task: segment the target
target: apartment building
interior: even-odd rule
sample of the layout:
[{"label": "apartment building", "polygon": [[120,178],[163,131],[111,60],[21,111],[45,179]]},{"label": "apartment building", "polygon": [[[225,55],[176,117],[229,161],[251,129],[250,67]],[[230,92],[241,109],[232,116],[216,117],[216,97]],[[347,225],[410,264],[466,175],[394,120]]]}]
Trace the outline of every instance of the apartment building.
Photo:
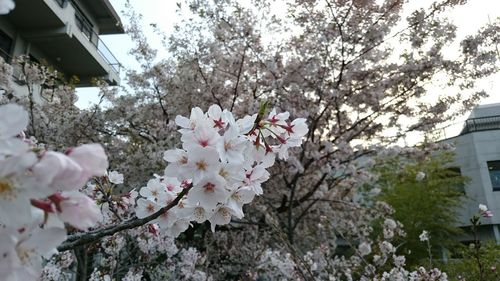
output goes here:
[{"label": "apartment building", "polygon": [[[465,200],[460,210],[460,224],[464,227],[470,226],[470,218],[478,212],[478,204],[483,204],[487,205],[494,215],[492,218],[482,218],[483,224],[479,230],[481,239],[496,240],[500,244],[500,103],[495,104],[482,105],[475,108],[471,113],[465,123],[461,132],[458,136],[444,140],[456,144],[456,164],[460,169],[461,174],[469,178],[470,182],[464,189],[467,198]],[[462,237],[463,241],[471,240],[471,237]]]},{"label": "apartment building", "polygon": [[90,86],[93,78],[103,78],[112,85],[118,85],[120,81],[120,64],[101,39],[100,35],[124,33],[119,16],[108,0],[15,0],[16,8],[7,15],[0,16],[0,55],[7,61],[16,56],[27,55],[33,60],[49,64],[68,77],[76,76],[79,80],[77,86]]}]

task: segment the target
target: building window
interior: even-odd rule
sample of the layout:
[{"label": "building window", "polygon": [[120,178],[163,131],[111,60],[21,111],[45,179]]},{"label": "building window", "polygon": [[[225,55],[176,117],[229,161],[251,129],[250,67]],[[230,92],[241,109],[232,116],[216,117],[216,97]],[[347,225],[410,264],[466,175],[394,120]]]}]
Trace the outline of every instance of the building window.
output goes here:
[{"label": "building window", "polygon": [[487,164],[493,191],[500,191],[500,161],[488,161]]},{"label": "building window", "polygon": [[10,62],[10,54],[12,46],[13,40],[6,34],[1,31],[0,32],[0,57],[2,57],[5,61]]},{"label": "building window", "polygon": [[[458,177],[462,177],[461,171],[460,167],[450,167],[446,169],[448,170],[447,177],[454,180],[458,178]],[[465,195],[466,194],[465,189],[464,181],[466,180],[461,178],[455,185],[456,190],[460,192]]]}]

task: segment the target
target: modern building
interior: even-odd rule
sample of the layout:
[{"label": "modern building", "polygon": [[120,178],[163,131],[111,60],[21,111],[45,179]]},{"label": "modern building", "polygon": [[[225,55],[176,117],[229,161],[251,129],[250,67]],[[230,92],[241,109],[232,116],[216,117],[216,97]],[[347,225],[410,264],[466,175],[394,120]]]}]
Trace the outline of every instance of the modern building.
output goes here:
[{"label": "modern building", "polygon": [[124,33],[120,18],[108,0],[15,0],[16,8],[7,15],[0,16],[0,55],[7,61],[16,56],[28,55],[32,60],[49,64],[67,77],[77,76],[79,80],[77,86],[90,86],[93,78],[103,78],[112,85],[120,84],[120,64],[111,52],[99,37],[101,35]]},{"label": "modern building", "polygon": [[[496,240],[500,244],[500,103],[496,104],[482,105],[475,108],[466,121],[461,132],[458,136],[444,140],[447,142],[454,143],[456,147],[456,165],[459,166],[461,174],[469,178],[470,182],[465,188],[466,199],[460,211],[460,224],[464,227],[470,226],[470,218],[478,212],[478,205],[483,204],[487,205],[494,215],[492,218],[482,218],[483,223],[479,231],[481,239]],[[462,237],[464,241],[470,240],[471,237]]]}]

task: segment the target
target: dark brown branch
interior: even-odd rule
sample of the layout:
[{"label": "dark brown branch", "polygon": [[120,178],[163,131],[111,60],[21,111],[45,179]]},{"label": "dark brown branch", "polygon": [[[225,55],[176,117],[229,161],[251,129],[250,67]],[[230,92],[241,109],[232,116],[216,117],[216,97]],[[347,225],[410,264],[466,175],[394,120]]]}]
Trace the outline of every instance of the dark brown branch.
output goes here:
[{"label": "dark brown branch", "polygon": [[169,122],[169,115],[163,103],[161,95],[161,92],[158,86],[155,82],[153,87],[159,101],[159,104],[162,110],[162,112],[166,119],[165,122],[165,124],[168,124]]},{"label": "dark brown branch", "polygon": [[202,69],[198,59],[195,60],[198,70],[205,84],[210,90],[212,96],[217,104],[218,105],[221,107],[223,107],[221,102],[219,98],[216,96],[215,92],[211,86],[210,85],[208,79],[205,75]]},{"label": "dark brown branch", "polygon": [[[439,10],[440,6],[438,6],[432,10],[419,21],[416,22],[412,24],[410,24],[404,28],[400,30],[391,36],[388,36],[388,38],[384,39],[377,43],[369,47],[368,47],[357,55],[351,60],[345,63],[349,65],[352,63],[357,59],[364,56],[366,54],[385,43],[389,40],[396,37],[409,29],[417,26],[425,21],[431,17]],[[442,6],[447,5],[451,3],[451,0],[445,1],[447,2],[442,3]],[[390,9],[394,8],[397,1],[394,5],[389,8]]]},{"label": "dark brown branch", "polygon": [[290,201],[287,205],[283,205],[279,207],[276,211],[280,213],[287,211],[299,205],[304,201],[311,197],[319,188],[328,174],[324,173],[321,178],[317,182],[312,189],[298,200]]},{"label": "dark brown branch", "polygon": [[234,90],[233,98],[232,103],[230,109],[230,111],[232,111],[234,107],[238,94],[238,89],[240,81],[244,63],[245,60],[246,48],[245,48],[242,55],[241,62],[239,66],[236,83]]},{"label": "dark brown branch", "polygon": [[64,251],[73,249],[79,246],[89,244],[95,242],[104,237],[113,235],[118,232],[138,227],[146,224],[154,220],[162,215],[172,208],[176,206],[183,197],[188,193],[192,186],[191,184],[190,186],[183,189],[175,199],[166,206],[162,208],[155,213],[147,217],[141,219],[137,218],[134,218],[118,225],[92,231],[86,233],[73,235],[69,237],[66,241],[57,248],[58,251]]}]

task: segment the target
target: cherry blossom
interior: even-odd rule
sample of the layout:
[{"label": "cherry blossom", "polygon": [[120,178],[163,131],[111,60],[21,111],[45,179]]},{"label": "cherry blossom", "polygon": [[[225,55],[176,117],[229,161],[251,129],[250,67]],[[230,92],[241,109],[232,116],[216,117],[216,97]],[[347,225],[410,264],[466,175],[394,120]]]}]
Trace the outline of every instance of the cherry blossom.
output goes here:
[{"label": "cherry blossom", "polygon": [[155,213],[160,210],[161,206],[150,200],[142,198],[137,199],[137,205],[135,210],[136,212],[136,216],[139,218],[144,218],[149,216]]},{"label": "cherry blossom", "polygon": [[33,171],[38,180],[45,185],[52,187],[54,191],[73,190],[80,188],[87,182],[88,178],[84,173],[83,167],[71,158],[64,154],[58,152],[48,151],[43,154],[43,155],[38,163],[33,167]]},{"label": "cherry blossom", "polygon": [[31,222],[31,208],[29,204],[31,198],[43,195],[45,190],[37,184],[36,179],[31,176],[27,176],[27,170],[36,163],[36,156],[32,153],[27,152],[19,155],[9,157],[0,161],[0,222],[12,226],[19,226]]},{"label": "cherry blossom", "polygon": [[20,106],[16,104],[8,104],[0,106],[0,119],[4,121],[0,123],[0,139],[3,140],[14,137],[21,133],[27,126],[29,121],[28,113]]},{"label": "cherry blossom", "polygon": [[100,221],[102,221],[102,215],[100,209],[92,199],[82,193],[73,191],[74,192],[63,192],[60,196],[52,195],[52,198],[56,197],[58,198],[53,200],[56,207],[58,217],[62,220],[81,230],[86,230],[91,227],[93,227]]},{"label": "cherry blossom", "polygon": [[[101,230],[136,222],[156,214],[161,215],[146,225],[104,238],[90,252],[96,267],[91,280],[113,280],[114,266],[122,261],[115,254],[124,248],[124,237],[131,238],[132,255],[121,255],[148,264],[143,274],[153,280],[183,279],[174,277],[156,278],[153,271],[166,273],[175,272],[164,264],[183,271],[196,267],[189,254],[180,253],[181,260],[171,266],[172,255],[163,253],[175,246],[173,239],[192,225],[194,230],[208,220],[214,232],[217,225],[247,223],[249,227],[211,235],[211,243],[203,244],[211,266],[203,266],[204,270],[218,272],[215,281],[239,267],[226,262],[240,253],[243,266],[248,256],[255,267],[244,273],[249,279],[292,280],[405,280],[444,275],[435,270],[425,269],[411,273],[403,269],[404,258],[391,252],[390,241],[401,234],[400,225],[387,219],[383,206],[372,213],[357,204],[358,188],[374,179],[355,163],[360,156],[386,151],[384,144],[393,143],[408,131],[425,131],[455,115],[447,108],[467,109],[484,94],[479,91],[466,97],[468,91],[475,92],[474,81],[491,73],[496,63],[494,48],[496,26],[492,24],[480,34],[466,38],[460,59],[450,60],[442,47],[452,45],[454,27],[440,19],[441,5],[429,13],[423,10],[408,17],[412,27],[394,36],[409,46],[399,54],[386,41],[398,27],[402,1],[289,1],[285,18],[274,17],[269,1],[252,1],[249,8],[237,1],[189,1],[189,5],[179,3],[179,10],[187,9],[195,16],[186,20],[166,42],[172,55],[165,59],[154,56],[158,53],[147,45],[150,40],[142,35],[137,21],[131,18],[129,31],[137,46],[133,52],[140,61],[141,71],[129,71],[130,93],[120,93],[98,81],[103,99],[112,106],[80,110],[73,109],[75,95],[70,87],[60,85],[59,77],[52,79],[49,70],[21,59],[22,80],[31,90],[28,96],[19,95],[8,86],[13,68],[0,63],[0,82],[2,102],[17,102],[27,108],[34,103],[29,113],[21,110],[0,120],[0,128],[12,131],[0,135],[0,169],[13,169],[1,174],[0,181],[7,192],[14,187],[22,196],[11,205],[0,201],[1,208],[14,207],[3,212],[0,221],[19,232],[10,214],[17,211],[26,223],[37,217],[36,226],[69,228],[72,241],[99,234]],[[437,73],[447,73],[447,83],[460,87],[462,98],[436,96],[437,105],[418,100]],[[324,239],[345,234],[362,256],[342,257],[334,254],[335,241]],[[108,165],[98,144],[75,148],[76,143],[101,142],[109,154],[112,168],[125,173],[127,185],[110,173],[104,178]],[[87,235],[73,228],[76,210],[85,215],[85,223],[78,228],[96,227]],[[383,232],[378,242],[370,238],[372,221],[384,221]],[[275,228],[288,237],[279,250],[266,248],[276,237]],[[167,166],[163,174],[151,176],[162,165],[157,160],[163,150],[178,147],[164,153]],[[266,99],[277,108],[256,113],[261,99]],[[143,269],[128,268],[127,278],[141,278]],[[221,193],[211,198],[206,194],[215,180]],[[168,258],[156,268],[151,262],[159,252]],[[210,280],[194,273],[184,280]],[[298,256],[287,245],[304,250],[304,256]],[[385,133],[388,128],[398,133],[393,139]],[[261,253],[261,264],[255,265],[255,253]],[[94,217],[97,205],[103,220]],[[252,201],[261,194],[266,194],[265,200]],[[72,196],[68,195],[80,189],[83,195]],[[35,228],[26,228],[23,233],[35,233]],[[266,41],[266,33],[278,35]],[[311,271],[313,278],[301,275]],[[406,59],[394,62],[393,57]]]},{"label": "cherry blossom", "polygon": [[424,242],[429,240],[429,235],[428,231],[424,230],[419,236],[420,241]]},{"label": "cherry blossom", "polygon": [[12,155],[28,151],[28,145],[21,139],[15,136],[20,135],[27,126],[29,121],[29,117],[26,111],[20,106],[16,104],[7,104],[0,106],[0,120],[5,120],[2,122],[0,122],[0,159],[6,157],[4,156]]},{"label": "cherry blossom", "polygon": [[218,175],[210,175],[203,178],[197,183],[193,187],[190,191],[187,199],[194,203],[197,202],[203,207],[210,210],[215,208],[219,202],[224,202],[229,195],[228,191],[225,188],[226,183],[224,179]]},{"label": "cherry blossom", "polygon": [[124,182],[124,178],[123,174],[120,173],[116,171],[112,171],[108,173],[108,178],[111,183],[118,184],[123,184]]},{"label": "cherry blossom", "polygon": [[99,144],[85,144],[80,146],[70,149],[66,154],[75,161],[81,166],[86,177],[98,176],[102,176],[106,174],[108,166],[108,159],[103,147]]},{"label": "cherry blossom", "polygon": [[195,184],[202,178],[209,175],[218,169],[220,165],[219,156],[216,150],[212,148],[195,148],[188,152],[188,160],[187,171],[191,176]]},{"label": "cherry blossom", "polygon": [[146,187],[141,188],[139,192],[140,195],[145,198],[152,201],[158,201],[160,197],[161,198],[165,196],[166,196],[167,190],[166,190],[164,185],[159,179],[155,178],[148,181]]},{"label": "cherry blossom", "polygon": [[42,267],[42,256],[46,258],[57,252],[55,248],[66,239],[66,231],[61,228],[52,228],[40,229],[36,227],[30,227],[17,230],[6,228],[0,229],[0,270],[3,280],[36,280],[41,273]]},{"label": "cherry blossom", "polygon": [[[289,113],[285,112],[278,114],[273,109],[267,119],[256,125],[258,115],[248,116],[235,120],[233,115],[227,110],[222,110],[218,105],[212,105],[206,113],[197,108],[192,109],[190,118],[176,116],[176,122],[180,127],[182,149],[172,149],[165,152],[163,158],[168,163],[163,176],[157,176],[138,192],[142,197],[137,200],[136,212],[137,218],[145,218],[157,213],[161,208],[170,204],[183,189],[189,188],[187,196],[179,201],[177,206],[165,211],[155,221],[164,232],[178,235],[190,220],[200,223],[209,220],[213,231],[216,225],[229,224],[232,216],[240,219],[244,217],[243,206],[251,202],[255,196],[264,193],[260,185],[268,180],[270,174],[266,169],[274,164],[275,155],[269,143],[278,142],[280,151],[284,153],[290,147],[300,145],[302,137],[308,132],[304,119],[297,119],[288,124]],[[290,140],[286,147],[281,139]]]},{"label": "cherry blossom", "polygon": [[66,230],[63,223],[67,223],[78,229],[85,230],[96,225],[102,218],[101,211],[92,199],[77,190],[83,187],[91,177],[104,175],[108,166],[108,160],[101,145],[93,144],[82,145],[68,150],[65,154],[53,151],[32,147],[37,141],[26,141],[23,131],[28,124],[28,114],[22,107],[12,104],[0,105],[0,116],[4,116],[0,121],[0,223],[2,260],[0,264],[0,269],[6,280],[36,280],[41,272],[42,255],[47,258],[58,251],[54,249],[66,239]]},{"label": "cherry blossom", "polygon": [[222,162],[227,162],[233,164],[241,164],[244,160],[244,156],[243,152],[246,147],[246,140],[239,134],[237,130],[234,126],[230,126],[228,130],[224,134],[221,141],[218,142],[217,149],[219,153]]}]

